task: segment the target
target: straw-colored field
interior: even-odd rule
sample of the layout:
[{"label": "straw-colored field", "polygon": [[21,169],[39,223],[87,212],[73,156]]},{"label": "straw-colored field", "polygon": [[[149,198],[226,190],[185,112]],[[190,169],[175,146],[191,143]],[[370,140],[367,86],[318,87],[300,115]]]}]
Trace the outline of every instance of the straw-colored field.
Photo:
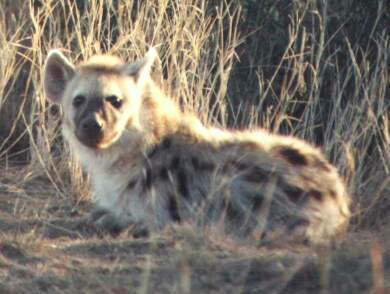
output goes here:
[{"label": "straw-colored field", "polygon": [[[390,114],[389,74],[390,42],[389,27],[390,11],[386,1],[347,1],[315,0],[311,1],[191,0],[152,1],[0,0],[0,293],[387,293],[390,289]],[[345,179],[353,199],[351,225],[345,240],[335,248],[312,248],[292,246],[258,246],[254,244],[238,244],[218,234],[178,225],[147,237],[135,238],[127,231],[114,238],[78,224],[91,208],[88,180],[70,154],[60,135],[61,110],[44,99],[42,83],[43,63],[50,48],[60,48],[74,63],[97,53],[110,53],[131,61],[144,54],[150,46],[157,46],[160,61],[154,67],[155,79],[163,84],[165,91],[184,108],[199,114],[204,123],[233,128],[262,127],[277,133],[293,134],[320,147]]]}]

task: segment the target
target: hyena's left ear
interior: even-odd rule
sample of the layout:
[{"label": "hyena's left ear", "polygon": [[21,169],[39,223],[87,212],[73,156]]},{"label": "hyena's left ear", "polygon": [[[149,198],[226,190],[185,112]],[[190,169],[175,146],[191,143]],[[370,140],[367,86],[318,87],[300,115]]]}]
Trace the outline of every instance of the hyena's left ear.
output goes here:
[{"label": "hyena's left ear", "polygon": [[131,64],[125,65],[123,69],[124,74],[134,77],[135,81],[139,84],[143,85],[146,80],[150,78],[150,74],[152,66],[158,55],[156,49],[153,47],[149,49],[149,50],[143,58]]},{"label": "hyena's left ear", "polygon": [[73,76],[75,72],[75,69],[72,63],[58,50],[51,50],[48,55],[45,62],[44,71],[44,88],[46,97],[53,102],[59,103],[64,93],[66,86],[69,81]]}]

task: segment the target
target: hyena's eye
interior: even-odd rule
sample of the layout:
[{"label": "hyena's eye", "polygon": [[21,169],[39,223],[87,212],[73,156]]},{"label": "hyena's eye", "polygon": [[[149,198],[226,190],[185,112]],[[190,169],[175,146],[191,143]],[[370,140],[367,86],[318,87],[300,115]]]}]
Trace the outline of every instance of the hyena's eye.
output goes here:
[{"label": "hyena's eye", "polygon": [[73,106],[77,108],[78,107],[82,105],[86,100],[86,98],[85,97],[81,95],[76,95],[78,96],[75,96],[72,102]]},{"label": "hyena's eye", "polygon": [[112,95],[108,96],[104,99],[107,101],[114,107],[118,109],[122,106],[122,99],[121,99],[115,95]]}]

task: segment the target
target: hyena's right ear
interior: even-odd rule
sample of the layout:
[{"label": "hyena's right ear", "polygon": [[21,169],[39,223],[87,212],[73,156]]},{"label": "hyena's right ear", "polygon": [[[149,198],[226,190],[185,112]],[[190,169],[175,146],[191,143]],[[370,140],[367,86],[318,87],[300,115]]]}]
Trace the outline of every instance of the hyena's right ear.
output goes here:
[{"label": "hyena's right ear", "polygon": [[125,74],[134,78],[138,85],[142,87],[146,80],[150,79],[150,74],[153,63],[154,63],[158,56],[157,51],[154,47],[153,47],[149,49],[149,50],[143,58],[131,64],[126,65],[122,68],[122,72]]},{"label": "hyena's right ear", "polygon": [[66,87],[67,83],[73,76],[75,72],[75,69],[72,63],[58,50],[51,50],[48,55],[45,62],[44,71],[44,89],[46,97],[50,100],[55,103],[59,103],[62,97]]}]

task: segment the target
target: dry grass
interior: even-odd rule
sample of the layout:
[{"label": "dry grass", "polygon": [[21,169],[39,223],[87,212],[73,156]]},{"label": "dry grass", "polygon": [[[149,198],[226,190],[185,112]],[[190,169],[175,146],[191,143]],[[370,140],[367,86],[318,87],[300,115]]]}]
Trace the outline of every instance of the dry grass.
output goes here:
[{"label": "dry grass", "polygon": [[[389,66],[390,38],[385,24],[390,16],[382,0],[372,7],[367,4],[367,14],[347,15],[349,1],[338,4],[334,1],[299,1],[283,6],[280,1],[265,1],[262,7],[254,1],[165,0],[161,1],[41,1],[3,0],[0,4],[0,215],[0,292],[5,293],[97,293],[153,293],[156,289],[163,293],[319,293],[385,293],[389,288],[390,219],[387,212],[390,207],[390,173]],[[216,236],[184,227],[178,227],[147,239],[134,240],[125,233],[115,239],[106,236],[100,237],[75,228],[74,223],[89,208],[87,180],[63,143],[59,134],[60,111],[44,99],[42,88],[42,64],[50,48],[61,48],[76,62],[97,53],[112,53],[130,61],[143,54],[151,44],[158,47],[161,59],[155,68],[157,79],[163,81],[166,91],[183,106],[198,113],[204,123],[233,127],[264,127],[276,132],[291,133],[321,146],[346,179],[353,198],[354,218],[349,238],[339,249],[320,253],[308,248],[254,248],[249,244],[238,245]],[[261,19],[253,17],[253,7],[257,8]]]}]

